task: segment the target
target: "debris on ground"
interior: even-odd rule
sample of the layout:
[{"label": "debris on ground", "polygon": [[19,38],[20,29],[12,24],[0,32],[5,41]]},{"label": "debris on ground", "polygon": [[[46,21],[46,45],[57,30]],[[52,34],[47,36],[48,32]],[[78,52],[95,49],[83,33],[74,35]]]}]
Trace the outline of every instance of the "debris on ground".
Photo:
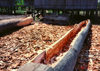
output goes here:
[{"label": "debris on ground", "polygon": [[72,28],[74,27],[72,26],[63,26],[53,25],[49,25],[39,22],[37,22],[33,25],[27,26],[17,31],[5,36],[0,37],[0,70],[5,71],[9,71],[13,70],[16,71],[18,68],[32,59],[39,53],[43,51],[44,49],[48,48],[49,44],[50,45],[60,38],[68,31]]},{"label": "debris on ground", "polygon": [[89,32],[89,33],[84,43],[83,48],[80,53],[78,58],[77,61],[75,68],[75,70],[73,71],[100,71],[100,26],[98,25],[93,25],[90,31]]}]

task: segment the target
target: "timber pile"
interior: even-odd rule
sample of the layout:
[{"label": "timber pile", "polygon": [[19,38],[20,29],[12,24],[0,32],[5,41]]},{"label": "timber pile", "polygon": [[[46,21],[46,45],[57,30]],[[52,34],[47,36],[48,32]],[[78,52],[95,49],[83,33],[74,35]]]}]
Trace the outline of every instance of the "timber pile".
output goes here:
[{"label": "timber pile", "polygon": [[79,56],[76,64],[75,69],[74,71],[81,71],[79,70],[83,71],[87,71],[85,70],[92,71],[100,71],[100,25],[92,25],[92,27],[84,43],[83,48],[81,51],[80,55]]},{"label": "timber pile", "polygon": [[0,38],[0,71],[9,71],[14,70],[16,71],[19,67],[23,65],[32,59],[36,56],[39,54],[37,53],[39,53],[45,49],[49,47],[47,46],[50,45],[60,38],[62,36],[68,31],[72,28],[74,27],[72,26],[65,26],[49,25],[45,24],[38,22],[40,23],[36,23],[33,25],[27,26],[15,32],[14,32],[11,34],[1,37]]}]

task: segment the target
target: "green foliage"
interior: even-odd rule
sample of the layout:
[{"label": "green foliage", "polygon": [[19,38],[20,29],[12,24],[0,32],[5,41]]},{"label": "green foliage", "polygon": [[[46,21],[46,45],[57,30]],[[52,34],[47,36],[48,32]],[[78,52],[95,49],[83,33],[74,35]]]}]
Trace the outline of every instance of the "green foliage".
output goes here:
[{"label": "green foliage", "polygon": [[16,5],[20,6],[24,5],[24,0],[16,0]]},{"label": "green foliage", "polygon": [[24,4],[24,0],[16,0],[16,4],[17,8],[16,13],[24,14],[23,13],[25,12],[23,11],[21,6],[25,5]]}]

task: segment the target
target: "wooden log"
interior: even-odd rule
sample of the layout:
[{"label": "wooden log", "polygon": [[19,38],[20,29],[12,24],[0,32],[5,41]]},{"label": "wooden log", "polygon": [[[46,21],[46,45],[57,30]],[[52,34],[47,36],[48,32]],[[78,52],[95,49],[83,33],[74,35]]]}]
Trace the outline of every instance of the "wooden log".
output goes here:
[{"label": "wooden log", "polygon": [[46,61],[48,64],[49,61],[54,55],[59,54],[62,49],[67,42],[70,37],[70,32],[73,30],[71,29],[70,31],[65,34],[65,35],[53,44],[52,44],[48,50],[46,52]]},{"label": "wooden log", "polygon": [[8,30],[12,28],[17,27],[24,26],[30,24],[32,21],[33,23],[33,18],[32,17],[29,17],[25,18],[19,18],[13,19],[1,20],[0,23],[0,33],[6,30]]},{"label": "wooden log", "polygon": [[90,26],[90,21],[89,19],[87,23],[89,24],[85,25],[87,26],[83,28],[77,35],[71,44],[71,48],[67,51],[65,55],[62,59],[63,60],[59,61],[59,63],[54,67],[54,71],[73,71],[74,67],[76,63],[77,58],[79,53],[82,48],[83,43],[88,33]]},{"label": "wooden log", "polygon": [[72,40],[81,29],[83,27],[86,25],[86,21],[84,21],[82,22],[78,25],[73,28],[73,29],[68,32],[61,38],[53,44],[52,44],[48,50],[46,52],[46,58],[47,64],[51,58],[55,55],[59,54],[63,49],[66,44],[71,43],[71,38]]}]

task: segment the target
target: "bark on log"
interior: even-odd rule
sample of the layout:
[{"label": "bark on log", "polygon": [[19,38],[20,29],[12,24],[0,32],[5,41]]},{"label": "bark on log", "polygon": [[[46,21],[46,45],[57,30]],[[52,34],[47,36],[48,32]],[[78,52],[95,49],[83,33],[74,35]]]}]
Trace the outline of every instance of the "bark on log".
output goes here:
[{"label": "bark on log", "polygon": [[46,58],[47,64],[51,58],[55,55],[59,54],[62,50],[65,45],[69,43],[71,43],[71,41],[81,29],[82,27],[86,25],[86,21],[81,22],[79,25],[76,26],[68,32],[61,38],[53,44],[52,44],[48,50],[46,52]]},{"label": "bark on log", "polygon": [[24,26],[30,24],[33,20],[33,18],[32,17],[28,17],[26,18],[21,18],[13,19],[1,20],[0,23],[0,33],[6,30],[8,30],[12,28],[17,27]]},{"label": "bark on log", "polygon": [[88,23],[86,27],[81,30],[75,38],[73,42],[71,43],[71,47],[67,52],[63,59],[54,67],[54,71],[73,71],[74,67],[76,63],[77,58],[79,53],[82,48],[83,43],[88,33],[90,26],[90,20],[88,20]]}]

